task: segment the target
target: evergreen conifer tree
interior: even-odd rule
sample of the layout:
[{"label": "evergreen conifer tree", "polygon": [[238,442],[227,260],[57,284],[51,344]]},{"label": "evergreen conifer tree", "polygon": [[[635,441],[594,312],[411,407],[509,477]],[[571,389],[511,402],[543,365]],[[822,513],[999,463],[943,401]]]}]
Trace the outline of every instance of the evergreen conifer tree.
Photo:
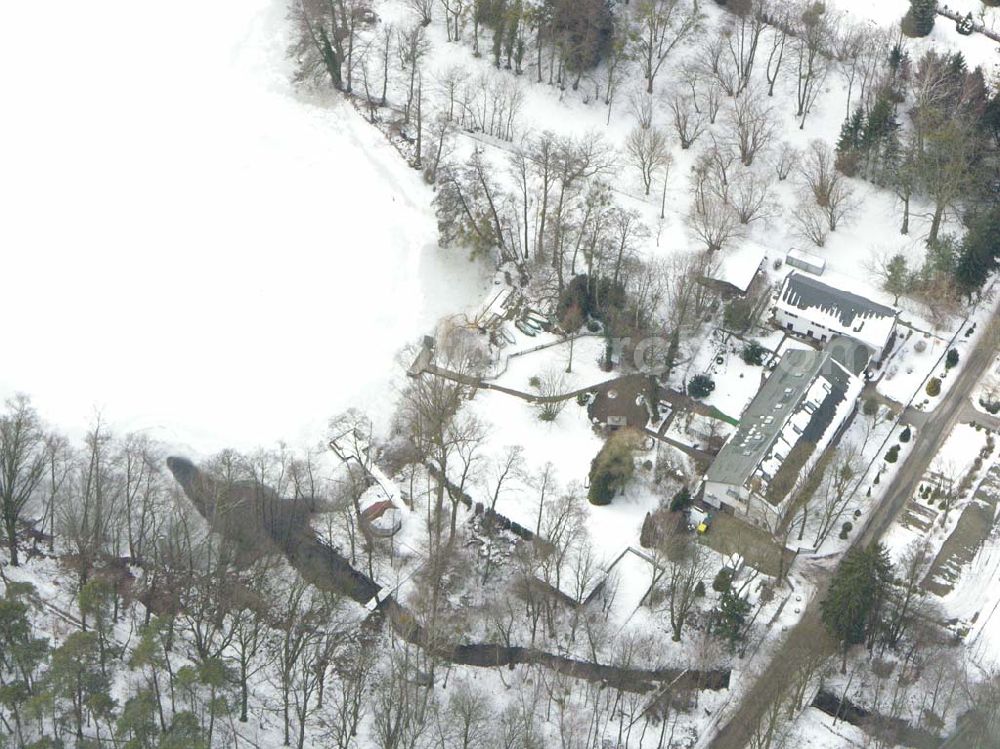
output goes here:
[{"label": "evergreen conifer tree", "polygon": [[832,636],[842,643],[843,651],[842,671],[846,671],[847,654],[851,645],[863,643],[876,633],[881,619],[881,610],[891,578],[892,567],[885,547],[880,544],[874,544],[864,549],[852,548],[842,561],[830,586],[827,596],[821,603],[822,620]]},{"label": "evergreen conifer tree", "polygon": [[923,37],[928,35],[934,26],[937,5],[936,0],[910,0],[910,9],[903,20],[903,32],[913,37]]}]

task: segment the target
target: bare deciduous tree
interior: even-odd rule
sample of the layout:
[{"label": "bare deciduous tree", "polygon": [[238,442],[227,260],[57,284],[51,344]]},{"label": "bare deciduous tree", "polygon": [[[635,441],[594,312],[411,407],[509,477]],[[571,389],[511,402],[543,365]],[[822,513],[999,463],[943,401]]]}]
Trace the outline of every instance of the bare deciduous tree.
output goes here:
[{"label": "bare deciduous tree", "polygon": [[775,85],[777,81],[782,67],[789,26],[788,14],[783,3],[775,3],[771,10],[771,17],[773,22],[770,27],[767,64],[765,70],[765,75],[768,85],[768,96],[773,97]]},{"label": "bare deciduous tree", "polygon": [[798,167],[800,160],[800,155],[799,151],[786,141],[782,141],[778,149],[777,153],[773,158],[773,163],[775,171],[779,181],[784,181],[790,174],[794,170]]},{"label": "bare deciduous tree", "polygon": [[800,201],[793,210],[792,221],[799,235],[803,238],[814,243],[818,247],[824,247],[827,235],[828,225],[826,214],[813,200],[805,199]]},{"label": "bare deciduous tree", "polygon": [[704,38],[699,47],[695,63],[699,67],[702,77],[708,82],[713,82],[727,97],[734,97],[738,92],[741,81],[733,59],[728,53],[725,37],[718,35],[712,35]]},{"label": "bare deciduous tree", "polygon": [[[817,206],[825,216],[827,229],[834,232],[840,222],[848,215],[855,206],[853,192],[845,176],[836,168],[834,155],[828,144],[819,140],[814,140],[810,144],[799,166],[799,173],[803,180],[804,186],[810,190]],[[811,222],[812,215],[806,217],[809,221],[799,223],[801,229]],[[810,229],[810,239],[814,239],[815,233]]]},{"label": "bare deciduous tree", "polygon": [[703,132],[706,126],[705,116],[697,110],[694,97],[689,95],[675,95],[671,100],[669,106],[673,116],[673,123],[679,139],[681,148],[685,150],[689,148]]},{"label": "bare deciduous tree", "polygon": [[713,195],[706,199],[700,210],[694,210],[690,212],[688,218],[689,226],[694,235],[703,242],[709,252],[718,252],[728,245],[734,239],[742,235],[743,227],[739,214],[730,202],[726,202],[717,196]]},{"label": "bare deciduous tree", "polygon": [[666,134],[661,129],[654,127],[646,129],[638,127],[631,131],[626,141],[626,151],[632,163],[639,172],[644,187],[645,195],[649,195],[654,174],[665,165],[670,156]]},{"label": "bare deciduous tree", "polygon": [[464,18],[468,5],[467,0],[439,0],[445,15],[447,38],[449,42],[454,41],[459,41],[461,37],[461,33],[464,23]]},{"label": "bare deciduous tree", "polygon": [[755,158],[761,150],[767,147],[773,136],[775,130],[771,109],[751,87],[735,100],[729,114],[729,122],[731,129],[731,137],[739,153],[741,162],[746,166],[751,166]]},{"label": "bare deciduous tree", "polygon": [[673,641],[680,641],[687,622],[697,600],[696,590],[699,582],[703,582],[710,569],[708,558],[702,546],[688,537],[672,533],[663,543],[671,543],[674,547],[666,557],[664,571],[659,581],[665,601],[663,607],[668,611]]},{"label": "bare deciduous tree", "polygon": [[298,0],[292,4],[291,15],[298,32],[298,37],[291,51],[298,63],[297,79],[318,81],[321,77],[328,77],[335,88],[351,92],[354,61],[354,48],[360,26],[368,15],[369,7],[367,0]]},{"label": "bare deciduous tree", "polygon": [[761,37],[766,26],[766,15],[770,5],[762,0],[739,0],[729,4],[732,15],[729,23],[723,33],[733,66],[738,76],[737,94],[746,89],[750,82]]},{"label": "bare deciduous tree", "polygon": [[668,55],[699,26],[701,17],[697,1],[681,0],[640,0],[635,9],[633,34],[635,53],[647,82],[646,91],[651,94],[653,90],[654,81]]},{"label": "bare deciduous tree", "polygon": [[412,11],[418,15],[420,22],[423,26],[429,26],[433,20],[433,11],[435,0],[406,0],[406,5]]},{"label": "bare deciduous tree", "polygon": [[804,127],[805,120],[821,91],[830,67],[830,62],[826,56],[836,32],[836,26],[839,18],[821,2],[807,0],[795,20],[795,35],[793,41],[797,75],[797,108],[796,115],[800,120],[800,129]]},{"label": "bare deciduous tree", "polygon": [[0,417],[0,513],[2,513],[3,527],[11,565],[19,566],[18,544],[18,527],[27,504],[39,487],[45,475],[46,465],[45,437],[39,418],[28,397],[24,395],[17,395],[6,402],[6,410]]},{"label": "bare deciduous tree", "polygon": [[729,193],[733,205],[741,223],[745,225],[757,221],[765,219],[771,216],[773,207],[771,187],[770,181],[763,172],[756,170],[745,170],[738,175],[734,185]]}]

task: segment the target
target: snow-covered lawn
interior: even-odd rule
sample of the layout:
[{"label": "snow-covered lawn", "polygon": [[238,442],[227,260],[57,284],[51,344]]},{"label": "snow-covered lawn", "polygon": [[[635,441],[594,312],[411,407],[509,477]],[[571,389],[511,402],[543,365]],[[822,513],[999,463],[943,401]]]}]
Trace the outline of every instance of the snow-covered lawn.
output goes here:
[{"label": "snow-covered lawn", "polygon": [[[950,330],[931,332],[926,325],[921,329],[900,328],[900,332],[908,333],[907,337],[899,342],[884,366],[885,373],[878,383],[878,389],[885,396],[901,404],[910,404],[924,411],[932,411],[941,401],[963,367],[966,354],[971,351],[989,327],[997,309],[998,299],[993,296],[992,284],[984,298],[970,312],[967,320],[953,320]],[[941,381],[941,393],[935,397],[926,394],[926,384],[932,376]],[[950,349],[955,349],[959,355],[958,364],[952,368],[947,367],[945,356]],[[911,315],[904,314],[902,319],[908,319]]]},{"label": "snow-covered lawn", "polygon": [[[0,121],[0,194],[4,287],[0,317],[19,322],[4,328],[5,358],[0,373],[0,397],[19,390],[30,393],[44,417],[79,435],[99,412],[119,430],[143,430],[180,448],[203,454],[229,446],[248,449],[283,438],[295,444],[319,440],[327,417],[351,405],[385,419],[398,348],[430,329],[439,317],[477,301],[485,281],[463,253],[438,250],[429,189],[386,142],[342,100],[304,101],[291,89],[285,0],[178,0],[167,14],[152,4],[120,0],[89,4],[58,0],[51,4],[5,3],[0,10],[0,58],[5,74],[5,115]],[[55,55],[39,54],[33,31],[42,28]]]},{"label": "snow-covered lawn", "polygon": [[732,338],[726,347],[717,350],[716,357],[709,366],[707,372],[715,383],[715,390],[703,401],[708,405],[713,406],[728,416],[738,419],[760,388],[764,371],[761,366],[746,364],[742,358],[743,342]]},{"label": "snow-covered lawn", "polygon": [[[607,372],[599,365],[605,353],[605,339],[600,336],[581,336],[571,343],[553,334],[544,334],[534,339],[516,331],[517,343],[526,342],[520,349],[510,345],[511,353],[505,348],[501,353],[502,358],[508,356],[505,371],[490,382],[529,393],[535,393],[539,390],[531,384],[532,378],[538,377],[541,381],[560,385],[552,389],[560,393],[572,391],[605,382],[619,376],[619,372]],[[543,344],[551,344],[542,349],[521,354],[510,355],[519,350],[524,351]],[[565,371],[571,362],[571,372]]]}]

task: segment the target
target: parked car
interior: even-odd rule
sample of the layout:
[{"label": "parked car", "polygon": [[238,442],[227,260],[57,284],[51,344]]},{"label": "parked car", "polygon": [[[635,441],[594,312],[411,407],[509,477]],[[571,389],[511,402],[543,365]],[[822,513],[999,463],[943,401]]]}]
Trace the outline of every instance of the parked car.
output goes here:
[{"label": "parked car", "polygon": [[526,335],[532,337],[537,335],[538,330],[528,325],[522,320],[516,320],[514,324],[516,328]]},{"label": "parked car", "polygon": [[544,331],[542,327],[538,322],[534,320],[529,317],[524,317],[521,321],[528,327],[532,328],[536,333]]},{"label": "parked car", "polygon": [[552,326],[548,318],[536,311],[529,309],[525,314],[525,319],[538,325],[543,330],[549,330]]}]

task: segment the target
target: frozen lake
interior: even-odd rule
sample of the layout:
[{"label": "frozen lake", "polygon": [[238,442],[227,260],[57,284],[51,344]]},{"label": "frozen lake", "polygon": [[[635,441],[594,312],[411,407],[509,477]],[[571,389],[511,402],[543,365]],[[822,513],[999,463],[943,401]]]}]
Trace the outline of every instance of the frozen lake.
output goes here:
[{"label": "frozen lake", "polygon": [[5,3],[0,9],[0,57],[5,95],[5,115],[0,122],[0,321],[0,397],[17,390],[29,393],[45,419],[76,436],[100,413],[118,430],[146,429],[175,446],[203,454],[229,446],[246,449],[284,439],[294,444],[319,440],[328,416],[353,404],[385,416],[398,372],[394,359],[398,348],[429,330],[440,316],[477,302],[484,281],[460,251],[439,251],[430,200],[432,193],[381,137],[344,103],[309,104],[290,88],[284,0],[180,0],[167,6],[123,0],[92,4],[55,0],[51,3]]}]

